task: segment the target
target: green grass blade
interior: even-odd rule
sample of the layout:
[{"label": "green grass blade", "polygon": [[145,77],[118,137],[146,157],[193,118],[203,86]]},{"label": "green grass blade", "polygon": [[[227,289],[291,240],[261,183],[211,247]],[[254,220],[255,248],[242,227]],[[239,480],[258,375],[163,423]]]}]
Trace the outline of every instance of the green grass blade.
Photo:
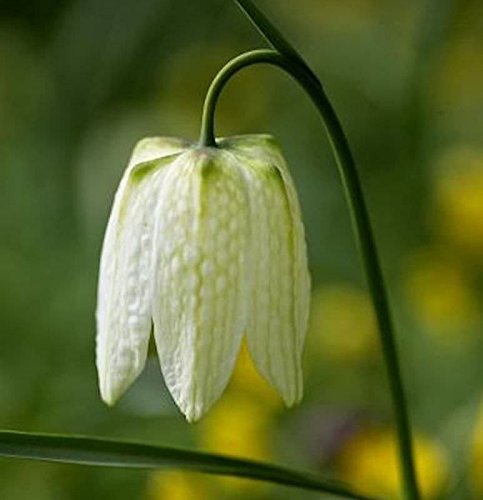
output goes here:
[{"label": "green grass blade", "polygon": [[16,458],[85,465],[143,469],[170,468],[189,470],[213,474],[241,477],[311,490],[346,498],[371,500],[368,497],[353,492],[343,485],[329,481],[324,481],[312,475],[269,464],[214,454],[174,448],[80,436],[40,434],[10,431],[0,431],[0,457]]}]

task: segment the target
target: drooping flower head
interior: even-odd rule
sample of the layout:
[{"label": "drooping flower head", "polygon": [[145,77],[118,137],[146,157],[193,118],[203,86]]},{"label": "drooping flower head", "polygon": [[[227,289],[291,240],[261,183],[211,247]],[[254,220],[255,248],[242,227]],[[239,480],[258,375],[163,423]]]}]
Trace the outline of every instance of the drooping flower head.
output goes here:
[{"label": "drooping flower head", "polygon": [[286,164],[273,138],[264,134],[219,139],[217,148],[204,148],[171,138],[146,138],[137,144],[116,194],[103,245],[99,278],[97,316],[97,365],[101,396],[106,403],[113,404],[140,374],[145,363],[150,336],[153,331],[164,380],[174,400],[189,421],[198,420],[220,397],[228,382],[245,334],[250,353],[258,370],[279,393],[289,407],[302,397],[301,359],[308,318],[310,287],[304,233],[296,192]]}]

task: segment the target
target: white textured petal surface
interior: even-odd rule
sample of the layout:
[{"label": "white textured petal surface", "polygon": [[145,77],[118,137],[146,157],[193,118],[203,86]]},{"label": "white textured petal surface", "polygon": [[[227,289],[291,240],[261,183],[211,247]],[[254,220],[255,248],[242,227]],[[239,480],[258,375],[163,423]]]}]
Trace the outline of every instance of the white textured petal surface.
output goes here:
[{"label": "white textured petal surface", "polygon": [[281,153],[270,136],[244,136],[228,139],[226,147],[243,163],[249,186],[251,214],[252,270],[252,288],[248,313],[249,321],[247,337],[250,352],[259,371],[279,391],[288,407],[301,400],[303,389],[301,361],[307,328],[310,299],[310,280],[308,269],[305,238],[300,209],[294,185]]},{"label": "white textured petal surface", "polygon": [[248,240],[248,202],[245,187],[238,164],[225,152],[206,149],[186,152],[167,169],[156,211],[155,246],[156,250],[154,303],[153,312],[156,342],[165,381],[176,403],[189,421],[198,420],[222,394],[231,375],[246,325],[246,308],[248,284],[246,259]]},{"label": "white textured petal surface", "polygon": [[250,352],[259,371],[279,391],[288,406],[302,397],[301,359],[308,318],[310,288],[304,232],[295,187],[280,151],[270,135],[236,137],[220,141],[221,149],[191,149],[183,140],[166,138],[147,138],[137,144],[117,192],[104,240],[99,281],[97,317],[97,362],[101,395],[111,405],[136,378],[144,366],[153,322],[157,348],[164,379],[175,401],[190,422],[199,419],[221,395],[229,380],[239,351],[242,336],[246,330]]},{"label": "white textured petal surface", "polygon": [[180,151],[181,141],[160,138],[141,140],[136,147],[117,191],[107,227],[102,250],[98,287],[96,360],[101,396],[106,403],[113,404],[138,376],[145,363],[151,327],[151,313],[152,245],[153,217],[157,196],[164,172],[163,167],[174,159],[165,155]]}]

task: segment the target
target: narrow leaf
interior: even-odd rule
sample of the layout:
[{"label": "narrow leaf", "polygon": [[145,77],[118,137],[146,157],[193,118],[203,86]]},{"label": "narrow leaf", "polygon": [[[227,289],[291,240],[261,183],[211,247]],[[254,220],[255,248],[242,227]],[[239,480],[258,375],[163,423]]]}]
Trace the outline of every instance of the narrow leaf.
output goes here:
[{"label": "narrow leaf", "polygon": [[128,442],[102,439],[82,436],[39,434],[10,431],[0,431],[0,457],[20,458],[62,463],[139,469],[172,468],[197,471],[212,474],[241,477],[322,492],[344,498],[370,500],[370,498],[351,491],[346,487],[337,483],[322,480],[312,475],[265,463],[194,451]]}]

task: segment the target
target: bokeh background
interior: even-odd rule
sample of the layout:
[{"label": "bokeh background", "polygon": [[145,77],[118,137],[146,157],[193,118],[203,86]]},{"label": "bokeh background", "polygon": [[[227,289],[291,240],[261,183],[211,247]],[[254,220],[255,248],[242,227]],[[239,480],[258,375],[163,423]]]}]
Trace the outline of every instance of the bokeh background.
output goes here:
[{"label": "bokeh background", "polygon": [[[398,498],[396,465],[389,398],[373,315],[362,275],[339,179],[324,132],[308,100],[286,77],[269,68],[252,68],[237,77],[225,92],[217,112],[218,135],[273,132],[283,146],[298,186],[306,224],[314,286],[311,325],[305,355],[305,399],[300,406],[287,412],[270,388],[259,378],[243,350],[231,387],[215,409],[198,425],[185,423],[165,389],[154,356],[136,384],[113,410],[104,406],[98,397],[94,358],[96,278],[103,233],[115,189],[134,143],[146,135],[171,135],[197,139],[203,97],[213,75],[231,56],[264,44],[233,3],[225,0],[1,0],[0,13],[0,427],[13,429],[100,435],[202,449],[269,460],[324,474],[385,498]],[[483,3],[479,0],[259,0],[259,5],[276,21],[320,75],[344,125],[354,151],[374,225],[393,306],[416,437],[418,471],[426,499],[483,499],[483,320]],[[314,494],[251,482],[174,472],[126,471],[0,460],[0,499],[70,500],[115,498],[119,500],[292,499],[321,498]]]}]

